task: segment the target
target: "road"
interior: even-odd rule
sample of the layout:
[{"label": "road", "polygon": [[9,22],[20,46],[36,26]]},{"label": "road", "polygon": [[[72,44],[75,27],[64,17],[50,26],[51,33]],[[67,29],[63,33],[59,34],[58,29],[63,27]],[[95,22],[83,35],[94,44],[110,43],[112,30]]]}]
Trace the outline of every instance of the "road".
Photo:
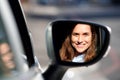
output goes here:
[{"label": "road", "polygon": [[[89,18],[83,17],[81,18],[83,19],[99,23],[100,24],[106,25],[110,27],[111,27],[112,31],[111,37],[111,41],[110,46],[111,44],[111,49],[108,55],[99,62],[89,67],[77,68],[73,68],[68,70],[65,75],[63,79],[64,80],[96,80],[119,80],[120,78],[119,74],[120,74],[120,42],[120,26],[120,16],[115,11],[116,17],[113,13],[115,12],[111,12],[112,14],[106,17],[95,16],[94,18],[92,17],[87,17]],[[39,16],[30,16],[26,13],[25,12],[28,27],[32,34],[33,43],[35,55],[37,56],[41,65],[43,69],[46,69],[47,67],[50,63],[50,61],[47,55],[47,52],[45,40],[45,31],[47,24],[51,21],[55,19],[58,19],[58,17],[51,18],[41,17],[41,15]],[[77,15],[73,17],[75,17],[79,18],[79,14],[77,17]],[[105,15],[107,15],[106,13]],[[71,18],[70,16],[69,18]]]}]

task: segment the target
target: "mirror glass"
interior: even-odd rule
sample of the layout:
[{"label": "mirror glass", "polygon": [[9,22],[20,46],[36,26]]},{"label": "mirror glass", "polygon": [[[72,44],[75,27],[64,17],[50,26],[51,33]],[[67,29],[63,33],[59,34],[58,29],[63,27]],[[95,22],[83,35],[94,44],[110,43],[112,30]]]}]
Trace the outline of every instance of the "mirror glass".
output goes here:
[{"label": "mirror glass", "polygon": [[103,56],[107,47],[109,43],[109,37],[107,31],[107,29],[103,26],[96,24],[88,22],[80,21],[56,21],[51,24],[52,28],[52,32],[53,46],[55,53],[55,55],[58,61],[63,62],[81,63],[89,62],[98,58],[101,56]]}]

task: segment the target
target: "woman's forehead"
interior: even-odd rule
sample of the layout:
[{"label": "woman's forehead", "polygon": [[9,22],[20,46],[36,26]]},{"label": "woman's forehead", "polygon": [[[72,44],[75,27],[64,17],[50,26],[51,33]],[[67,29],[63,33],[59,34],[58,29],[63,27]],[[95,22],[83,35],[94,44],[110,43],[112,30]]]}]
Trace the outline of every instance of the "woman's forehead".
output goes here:
[{"label": "woman's forehead", "polygon": [[90,25],[84,24],[78,24],[74,27],[73,32],[91,32],[91,30]]}]

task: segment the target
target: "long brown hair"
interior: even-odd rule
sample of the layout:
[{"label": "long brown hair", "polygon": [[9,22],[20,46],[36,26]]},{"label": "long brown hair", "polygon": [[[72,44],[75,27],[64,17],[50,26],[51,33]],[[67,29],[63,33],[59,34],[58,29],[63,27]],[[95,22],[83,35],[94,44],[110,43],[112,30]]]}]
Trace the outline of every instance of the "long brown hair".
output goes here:
[{"label": "long brown hair", "polygon": [[[70,40],[71,34],[71,32],[66,38],[63,43],[61,48],[60,51],[59,50],[61,60],[66,61],[72,61],[72,60],[75,56],[75,49],[72,47],[71,42],[71,38]],[[90,60],[94,58],[96,54],[95,51],[96,53],[95,47],[96,49],[97,36],[96,31],[94,27],[89,27],[91,28],[92,36],[92,44],[91,45],[87,50],[85,54],[84,61],[85,59],[85,62]]]}]

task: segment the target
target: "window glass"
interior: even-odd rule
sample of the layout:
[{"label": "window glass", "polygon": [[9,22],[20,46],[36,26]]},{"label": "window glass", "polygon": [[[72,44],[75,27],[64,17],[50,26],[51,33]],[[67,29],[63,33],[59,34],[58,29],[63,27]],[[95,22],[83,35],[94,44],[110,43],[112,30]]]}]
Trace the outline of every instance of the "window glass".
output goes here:
[{"label": "window glass", "polygon": [[0,76],[10,77],[11,76],[14,74],[16,74],[16,69],[17,71],[14,59],[14,56],[10,46],[9,41],[6,34],[5,30],[4,26],[5,27],[1,17],[1,14],[0,17]]}]

